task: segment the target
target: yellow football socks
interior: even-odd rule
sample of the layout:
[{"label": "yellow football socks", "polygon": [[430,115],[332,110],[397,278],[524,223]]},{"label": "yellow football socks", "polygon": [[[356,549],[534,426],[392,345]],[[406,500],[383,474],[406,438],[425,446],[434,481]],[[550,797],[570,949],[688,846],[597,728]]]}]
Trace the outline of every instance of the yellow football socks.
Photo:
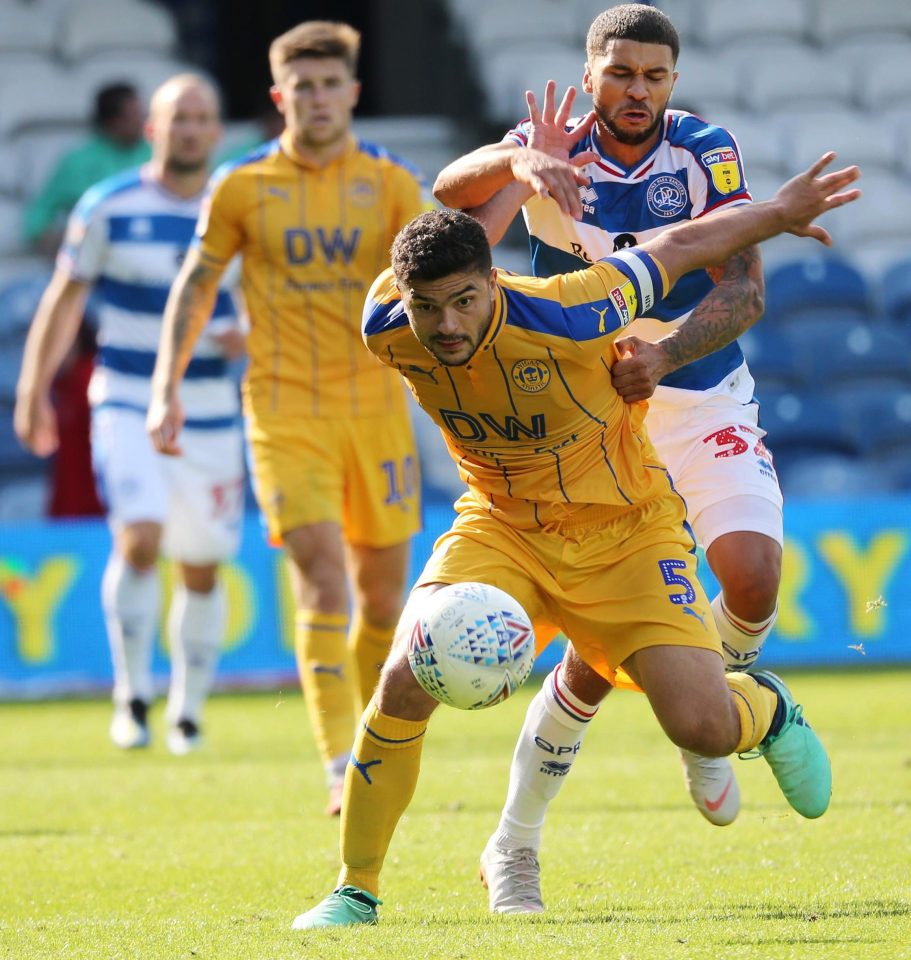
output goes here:
[{"label": "yellow football socks", "polygon": [[395,627],[379,628],[370,625],[359,615],[355,615],[348,636],[348,643],[351,657],[357,669],[357,691],[359,698],[357,705],[358,715],[364,710],[373,695],[380,673],[392,643]]},{"label": "yellow football socks", "polygon": [[761,685],[752,677],[745,673],[732,672],[727,674],[725,678],[731,691],[740,720],[741,731],[740,738],[735,752],[741,753],[751,749],[758,745],[768,732],[776,711],[778,699],[774,691]]},{"label": "yellow football socks", "polygon": [[348,616],[340,614],[327,614],[316,611],[298,611],[295,618],[295,647],[297,666],[312,730],[322,761],[327,771],[333,768],[333,762],[350,751],[355,725],[354,690],[347,647]]},{"label": "yellow football socks", "polygon": [[346,776],[342,804],[341,843],[342,868],[337,885],[350,884],[378,896],[380,871],[394,831],[414,792],[419,772],[421,754],[427,722],[401,719],[385,716],[370,702],[360,722]]}]

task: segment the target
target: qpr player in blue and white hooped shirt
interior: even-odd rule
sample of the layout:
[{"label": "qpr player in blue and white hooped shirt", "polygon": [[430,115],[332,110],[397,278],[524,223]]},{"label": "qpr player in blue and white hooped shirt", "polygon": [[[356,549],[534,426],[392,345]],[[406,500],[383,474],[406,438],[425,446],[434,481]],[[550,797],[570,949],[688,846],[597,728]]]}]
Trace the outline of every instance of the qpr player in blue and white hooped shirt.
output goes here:
[{"label": "qpr player in blue and white hooped shirt", "polygon": [[[647,241],[673,224],[707,215],[726,206],[751,202],[736,139],[727,131],[684,111],[665,110],[656,144],[631,167],[625,167],[603,151],[594,126],[574,147],[570,156],[591,151],[598,157],[583,168],[591,183],[578,189],[583,213],[580,221],[563,213],[555,201],[534,195],[523,206],[535,276],[548,276],[580,269],[621,249]],[[647,430],[687,504],[689,520],[705,550],[726,533],[745,531],[761,534],[781,545],[783,541],[781,492],[759,423],[754,381],[736,339],[714,352],[676,369],[661,380],[649,402]],[[681,279],[671,294],[650,317],[634,320],[626,333],[651,342],[660,341],[681,325],[716,285],[707,272],[699,270]],[[738,632],[768,634],[772,618],[761,624],[744,623],[727,610],[715,612]],[[532,121],[523,121],[507,134],[504,141],[526,146]],[[569,119],[567,129],[575,128],[584,118]],[[739,652],[732,648],[727,651],[734,666]]]},{"label": "qpr player in blue and white hooped shirt", "polygon": [[238,392],[216,335],[238,324],[236,308],[227,286],[219,292],[212,318],[189,363],[183,394],[188,435],[181,458],[166,458],[155,453],[145,431],[145,417],[150,397],[150,380],[158,347],[162,315],[172,281],[193,235],[202,197],[186,199],[170,193],[143,168],[108,179],[87,192],[72,213],[58,263],[72,278],[94,285],[99,351],[89,389],[92,418],[93,462],[112,526],[153,519],[164,524],[164,553],[183,562],[203,564],[229,559],[237,552],[243,493],[243,451]]}]

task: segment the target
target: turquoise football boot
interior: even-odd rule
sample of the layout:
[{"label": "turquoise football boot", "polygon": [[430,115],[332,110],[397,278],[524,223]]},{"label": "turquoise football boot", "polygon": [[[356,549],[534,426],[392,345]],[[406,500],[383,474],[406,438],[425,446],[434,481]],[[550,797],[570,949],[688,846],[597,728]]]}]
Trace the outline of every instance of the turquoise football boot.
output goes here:
[{"label": "turquoise football boot", "polygon": [[781,679],[769,671],[756,671],[749,674],[760,684],[776,693],[779,699],[779,709],[784,711],[784,719],[776,733],[767,735],[754,750],[740,755],[743,760],[761,756],[765,758],[789,804],[802,816],[811,819],[820,817],[828,809],[832,788],[831,764],[823,745],[803,716],[803,707],[795,702],[789,690]]},{"label": "turquoise football boot", "polygon": [[291,929],[299,930],[335,927],[359,924],[376,924],[378,920],[376,907],[383,902],[371,894],[354,886],[346,885],[334,891],[313,908],[295,918]]}]

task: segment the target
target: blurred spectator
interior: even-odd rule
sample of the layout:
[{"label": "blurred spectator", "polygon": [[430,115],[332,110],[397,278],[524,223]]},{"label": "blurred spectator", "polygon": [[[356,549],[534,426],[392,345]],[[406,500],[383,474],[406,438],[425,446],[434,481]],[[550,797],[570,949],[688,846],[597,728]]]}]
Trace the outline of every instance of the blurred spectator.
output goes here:
[{"label": "blurred spectator", "polygon": [[216,162],[217,165],[238,159],[263,144],[280,136],[285,127],[284,115],[280,114],[270,99],[263,107],[256,118],[258,129],[254,135],[238,144],[232,146],[219,155]]},{"label": "blurred spectator", "polygon": [[150,147],[143,135],[145,111],[137,90],[131,83],[121,82],[101,86],[96,95],[93,122],[96,133],[83,144],[64,154],[44,187],[26,208],[23,227],[25,241],[49,257],[55,256],[63,235],[66,217],[86,190],[101,180],[147,161],[151,154]]}]

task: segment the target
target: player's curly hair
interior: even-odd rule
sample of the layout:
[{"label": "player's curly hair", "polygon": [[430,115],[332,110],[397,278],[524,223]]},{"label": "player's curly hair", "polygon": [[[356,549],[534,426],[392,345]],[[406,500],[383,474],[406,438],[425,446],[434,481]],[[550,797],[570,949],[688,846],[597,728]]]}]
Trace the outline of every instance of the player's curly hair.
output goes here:
[{"label": "player's curly hair", "polygon": [[415,281],[434,281],[455,273],[489,272],[492,265],[492,256],[486,233],[478,221],[463,212],[447,209],[423,213],[404,227],[395,238],[392,247],[392,268],[398,282],[406,284]]},{"label": "player's curly hair", "polygon": [[273,78],[277,78],[278,68],[296,59],[303,58],[326,59],[330,58],[344,60],[352,76],[356,75],[361,36],[356,29],[343,22],[313,20],[300,23],[272,41],[269,50],[269,60]]},{"label": "player's curly hair", "polygon": [[588,31],[586,42],[586,51],[589,62],[594,57],[603,54],[610,40],[630,40],[642,43],[667,45],[671,48],[674,64],[678,58],[680,46],[679,35],[671,20],[659,9],[640,3],[625,3],[608,8],[595,18]]}]

